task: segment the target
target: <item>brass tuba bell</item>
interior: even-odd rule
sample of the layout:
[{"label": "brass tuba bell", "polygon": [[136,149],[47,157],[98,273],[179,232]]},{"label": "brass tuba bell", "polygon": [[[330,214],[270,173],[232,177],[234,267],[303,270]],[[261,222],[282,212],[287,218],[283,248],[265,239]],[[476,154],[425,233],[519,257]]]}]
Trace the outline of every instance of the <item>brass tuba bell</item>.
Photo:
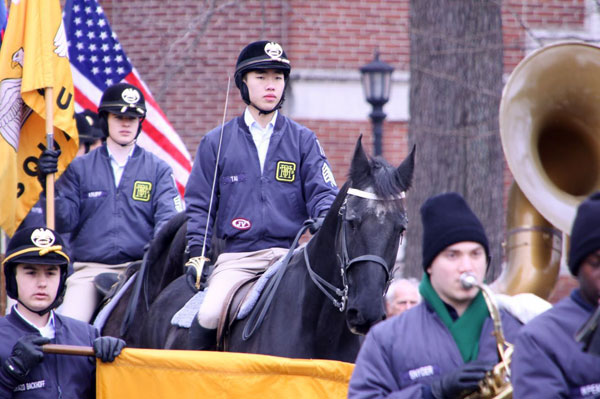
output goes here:
[{"label": "brass tuba bell", "polygon": [[517,184],[512,187],[508,205],[506,249],[507,267],[494,285],[498,291],[510,294],[529,292],[548,299],[558,277],[562,245],[562,233],[569,234],[579,203],[587,196],[600,188],[600,48],[581,42],[564,42],[546,46],[534,52],[521,61],[510,76],[503,90],[499,117],[501,138],[505,157]]}]

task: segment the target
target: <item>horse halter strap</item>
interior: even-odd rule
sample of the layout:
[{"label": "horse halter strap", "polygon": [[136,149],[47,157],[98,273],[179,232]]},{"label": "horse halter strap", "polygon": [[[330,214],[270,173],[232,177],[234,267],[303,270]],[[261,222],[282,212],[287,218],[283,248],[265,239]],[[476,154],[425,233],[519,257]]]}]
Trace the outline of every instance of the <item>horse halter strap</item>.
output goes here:
[{"label": "horse halter strap", "polygon": [[[306,250],[303,251],[307,269],[312,280],[319,290],[329,298],[337,309],[341,312],[345,310],[348,297],[348,285],[346,273],[351,266],[357,263],[367,261],[373,262],[379,265],[384,269],[386,276],[386,282],[389,282],[390,276],[389,268],[387,263],[381,256],[367,254],[350,259],[348,251],[346,236],[346,222],[344,218],[346,210],[347,198],[346,198],[338,213],[339,220],[337,234],[340,238],[341,244],[341,253],[338,257],[340,264],[343,287],[341,288],[336,287],[315,273],[311,267]],[[384,200],[375,194],[353,188],[349,188],[346,194],[373,200]],[[392,199],[401,199],[405,197],[405,192],[401,192],[398,196]],[[334,298],[328,290],[332,291],[339,299]]]}]

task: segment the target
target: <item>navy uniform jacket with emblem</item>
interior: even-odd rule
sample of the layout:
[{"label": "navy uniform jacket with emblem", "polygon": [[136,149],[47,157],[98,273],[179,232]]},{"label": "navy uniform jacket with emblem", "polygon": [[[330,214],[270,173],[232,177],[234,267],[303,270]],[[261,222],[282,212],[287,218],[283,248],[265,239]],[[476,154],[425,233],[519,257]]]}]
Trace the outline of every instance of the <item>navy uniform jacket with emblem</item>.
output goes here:
[{"label": "navy uniform jacket with emblem", "polygon": [[118,187],[115,187],[115,182],[106,145],[100,147],[83,156],[74,159],[56,184],[56,230],[61,233],[71,232],[70,243],[74,261],[83,261],[110,264],[118,264],[142,259],[144,247],[153,237],[163,224],[180,211],[181,201],[172,176],[172,170],[168,164],[149,152],[136,145],[132,155],[126,165]]},{"label": "navy uniform jacket with emblem", "polygon": [[592,314],[595,308],[581,298],[578,288],[559,302],[552,308],[535,318],[523,328],[517,339],[512,360],[513,390],[516,398],[600,398],[600,357],[582,352],[582,344],[575,341],[574,336],[578,330]]},{"label": "navy uniform jacket with emblem", "polygon": [[[46,398],[50,399],[63,398],[95,398],[95,357],[71,356],[51,354],[44,354],[44,359],[40,364],[31,369],[23,384],[15,380],[0,367],[0,398]],[[76,345],[90,347],[99,335],[98,331],[89,324],[54,313],[55,323],[55,338],[50,342],[54,344]],[[0,365],[10,356],[13,347],[20,337],[27,334],[40,332],[23,320],[15,311],[0,319]]]},{"label": "navy uniform jacket with emblem", "polygon": [[[294,237],[306,219],[318,216],[321,212],[329,209],[337,193],[337,187],[325,155],[313,132],[279,113],[271,137],[262,175],[257,150],[243,116],[228,121],[224,126],[222,145],[219,162],[216,189],[216,200],[212,208],[211,221],[216,220],[216,237],[225,240],[225,252],[248,252],[274,247],[289,247]],[[208,209],[221,128],[218,127],[206,134],[200,143],[185,193],[186,211],[188,218],[187,232],[191,256],[200,256],[206,227]],[[212,229],[209,224],[207,244],[209,248]]]},{"label": "navy uniform jacket with emblem", "polygon": [[[464,361],[450,332],[436,313],[427,302],[423,302],[401,314],[379,323],[370,330],[359,352],[349,386],[348,399],[380,399],[423,398],[423,385],[429,385],[433,381],[463,365]],[[489,316],[484,322],[479,340],[478,359],[494,364],[499,362],[496,346],[496,340],[493,334],[493,321]],[[513,342],[522,323],[502,309],[501,316],[505,338],[509,342]]]}]

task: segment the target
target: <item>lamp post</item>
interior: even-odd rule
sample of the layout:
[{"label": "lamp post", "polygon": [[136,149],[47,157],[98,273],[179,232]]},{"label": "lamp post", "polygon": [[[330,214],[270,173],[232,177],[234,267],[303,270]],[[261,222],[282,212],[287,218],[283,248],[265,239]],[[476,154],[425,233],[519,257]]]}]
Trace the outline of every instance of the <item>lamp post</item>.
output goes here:
[{"label": "lamp post", "polygon": [[383,121],[387,115],[383,112],[383,105],[387,103],[389,99],[391,80],[391,74],[395,68],[384,62],[379,60],[379,52],[375,49],[374,60],[360,68],[362,82],[363,88],[367,102],[371,104],[373,109],[369,116],[373,124],[374,146],[374,155],[382,155],[382,143]]}]

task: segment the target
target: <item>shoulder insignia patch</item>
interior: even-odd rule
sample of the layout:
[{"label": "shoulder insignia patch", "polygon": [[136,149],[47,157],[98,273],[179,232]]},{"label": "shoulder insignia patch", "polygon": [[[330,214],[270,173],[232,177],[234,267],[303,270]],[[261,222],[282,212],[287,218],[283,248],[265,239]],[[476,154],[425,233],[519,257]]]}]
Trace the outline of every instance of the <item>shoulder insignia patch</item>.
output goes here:
[{"label": "shoulder insignia patch", "polygon": [[152,183],[147,181],[135,181],[132,195],[132,199],[138,201],[146,202],[150,201],[151,197]]},{"label": "shoulder insignia patch", "polygon": [[292,162],[284,161],[277,161],[276,175],[275,177],[277,181],[286,182],[295,182],[296,167],[296,163]]},{"label": "shoulder insignia patch", "polygon": [[335,178],[332,171],[327,162],[323,162],[322,169],[322,175],[325,183],[329,184],[332,187],[337,187],[337,182],[336,184]]}]

